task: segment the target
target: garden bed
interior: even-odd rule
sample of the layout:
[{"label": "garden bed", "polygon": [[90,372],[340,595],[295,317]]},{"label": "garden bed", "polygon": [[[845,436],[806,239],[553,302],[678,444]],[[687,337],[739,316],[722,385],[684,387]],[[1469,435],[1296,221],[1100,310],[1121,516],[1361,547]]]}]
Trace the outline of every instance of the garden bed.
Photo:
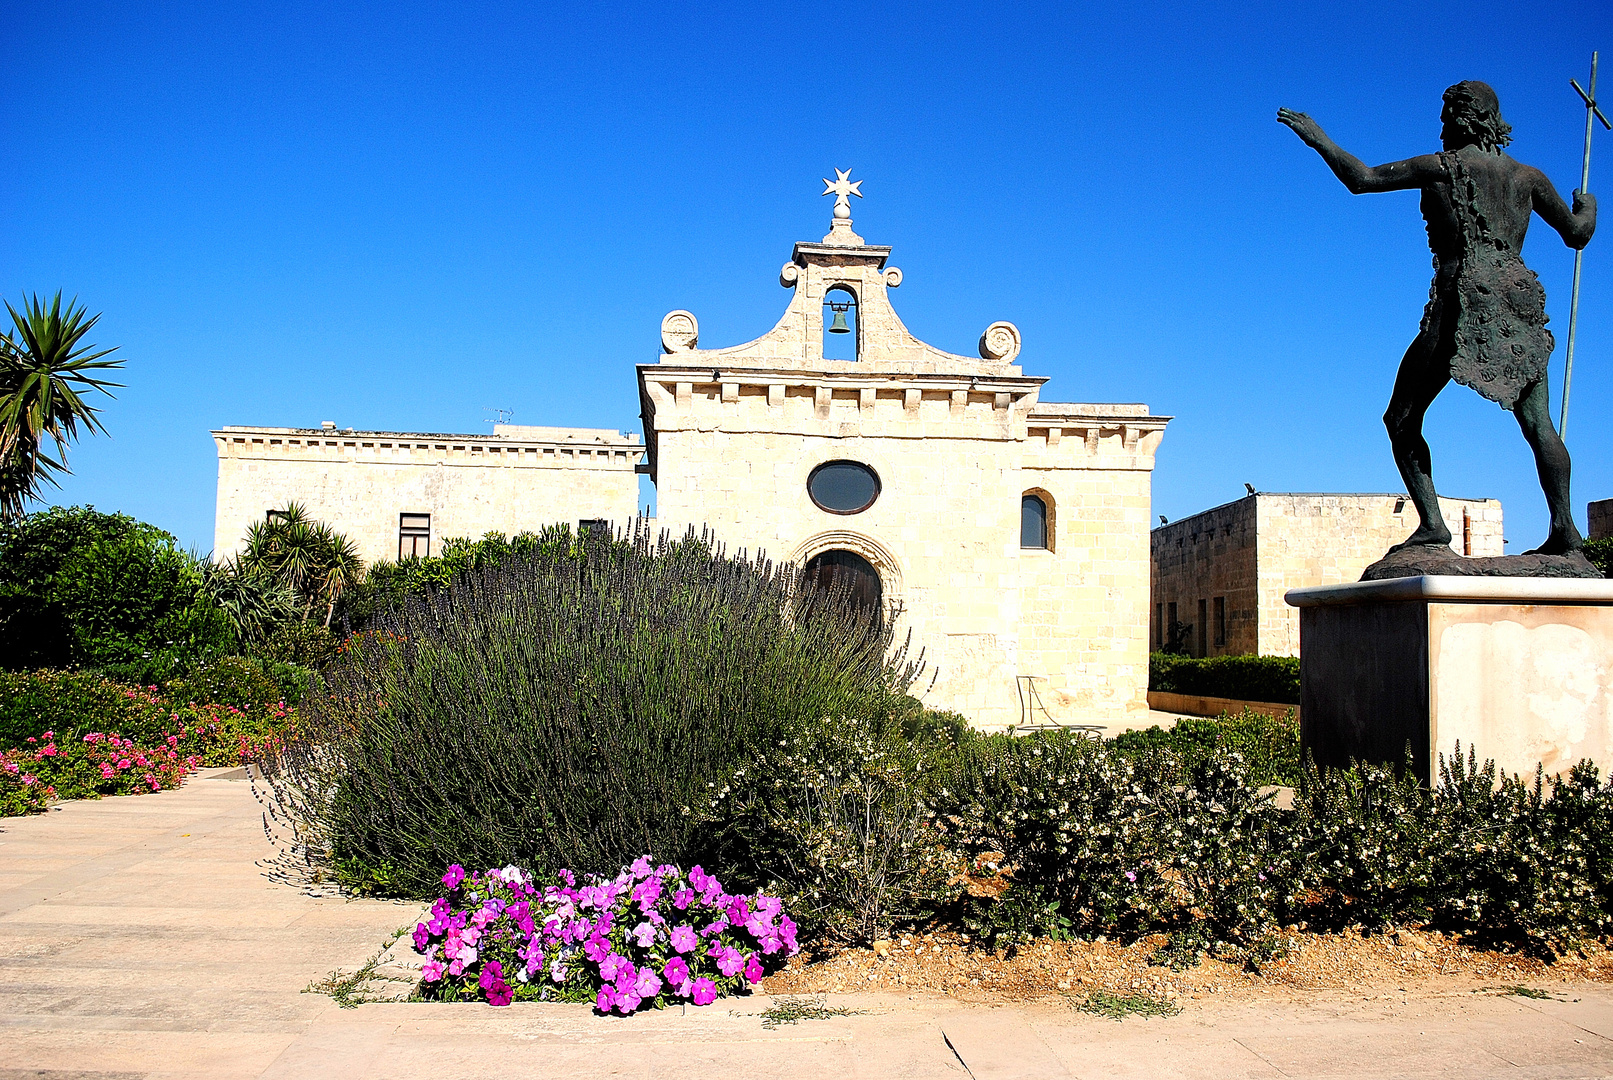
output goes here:
[{"label": "garden bed", "polygon": [[1367,998],[1506,992],[1521,985],[1542,988],[1582,981],[1613,982],[1613,955],[1598,946],[1571,953],[1550,964],[1519,954],[1471,947],[1449,936],[1431,932],[1395,931],[1383,935],[1288,933],[1288,955],[1253,968],[1207,958],[1183,972],[1149,962],[1165,938],[1156,934],[1133,944],[1040,941],[1009,956],[973,947],[959,934],[949,932],[902,936],[877,949],[853,949],[821,957],[798,956],[762,983],[761,991],[775,995],[876,992],[944,995],[974,1003],[1016,1002],[1060,996],[1080,998],[1096,992],[1182,1003],[1216,994],[1300,1001],[1317,991],[1344,991]]}]

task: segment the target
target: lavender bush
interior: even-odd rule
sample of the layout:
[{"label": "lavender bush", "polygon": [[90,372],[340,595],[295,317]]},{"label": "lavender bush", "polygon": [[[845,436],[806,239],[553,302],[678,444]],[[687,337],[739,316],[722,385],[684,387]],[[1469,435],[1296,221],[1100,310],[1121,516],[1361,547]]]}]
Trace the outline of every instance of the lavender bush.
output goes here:
[{"label": "lavender bush", "polygon": [[622,1014],[682,1002],[704,1005],[761,981],[768,968],[798,952],[795,923],[784,913],[782,900],[762,894],[729,895],[718,879],[695,866],[686,874],[674,865],[654,866],[646,855],[613,877],[589,876],[580,887],[572,871],[562,870],[553,883],[540,886],[530,874],[513,866],[468,875],[457,863],[440,879],[449,892],[438,898],[412,935],[415,949],[426,957],[422,983],[426,995],[437,999],[482,1000],[499,1007],[515,1000],[592,1001],[600,1012]]}]

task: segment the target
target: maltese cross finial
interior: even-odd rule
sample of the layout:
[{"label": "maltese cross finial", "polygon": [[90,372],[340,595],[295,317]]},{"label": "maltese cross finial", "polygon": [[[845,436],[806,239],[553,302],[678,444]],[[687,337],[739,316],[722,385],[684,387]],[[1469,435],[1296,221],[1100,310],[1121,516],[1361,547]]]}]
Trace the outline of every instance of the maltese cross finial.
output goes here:
[{"label": "maltese cross finial", "polygon": [[824,178],[825,189],[822,195],[835,194],[837,199],[833,212],[834,219],[850,219],[849,196],[863,197],[859,189],[861,181],[849,182],[850,169],[843,171],[835,168],[837,179],[833,183]]}]

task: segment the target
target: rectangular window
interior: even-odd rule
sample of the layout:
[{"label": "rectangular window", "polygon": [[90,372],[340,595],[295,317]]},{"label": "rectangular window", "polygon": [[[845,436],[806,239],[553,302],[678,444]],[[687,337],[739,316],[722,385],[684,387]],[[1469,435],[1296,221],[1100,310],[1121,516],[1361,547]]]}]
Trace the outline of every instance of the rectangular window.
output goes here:
[{"label": "rectangular window", "polygon": [[278,521],[284,521],[289,520],[289,515],[288,511],[271,509],[266,511],[265,518],[265,523],[271,525]]},{"label": "rectangular window", "polygon": [[1201,658],[1207,656],[1208,630],[1207,600],[1201,598],[1198,602],[1197,648],[1196,655]]},{"label": "rectangular window", "polygon": [[1162,603],[1156,603],[1155,620],[1155,641],[1156,649],[1163,648],[1164,640],[1164,609]]},{"label": "rectangular window", "polygon": [[431,519],[429,514],[411,513],[400,513],[398,557],[401,560],[407,557],[428,557],[430,552]]},{"label": "rectangular window", "polygon": [[1214,602],[1214,646],[1219,647],[1225,647],[1227,643],[1226,632],[1226,597],[1215,597]]},{"label": "rectangular window", "polygon": [[610,525],[608,519],[581,519],[578,523],[578,535],[593,531],[609,533]]}]

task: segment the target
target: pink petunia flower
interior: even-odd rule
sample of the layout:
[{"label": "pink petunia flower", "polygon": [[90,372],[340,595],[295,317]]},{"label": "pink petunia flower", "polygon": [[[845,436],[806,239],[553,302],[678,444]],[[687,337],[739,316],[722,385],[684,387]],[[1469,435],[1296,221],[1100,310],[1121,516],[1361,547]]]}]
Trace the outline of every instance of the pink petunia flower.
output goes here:
[{"label": "pink petunia flower", "polygon": [[698,946],[698,939],[693,929],[686,925],[680,925],[672,930],[670,936],[670,942],[675,951],[679,953],[688,953]]},{"label": "pink petunia flower", "polygon": [[715,983],[708,977],[702,977],[695,980],[692,989],[692,1001],[698,1006],[708,1005],[717,998]]},{"label": "pink petunia flower", "polygon": [[663,985],[661,980],[648,965],[640,969],[634,982],[632,989],[644,999],[653,999],[660,991]]},{"label": "pink petunia flower", "polygon": [[744,967],[744,973],[747,981],[753,984],[760,983],[763,977],[763,967],[757,956],[753,954],[748,959]]},{"label": "pink petunia flower", "polygon": [[665,963],[662,974],[666,982],[675,987],[689,980],[689,969],[686,961],[680,956],[674,956]]}]

